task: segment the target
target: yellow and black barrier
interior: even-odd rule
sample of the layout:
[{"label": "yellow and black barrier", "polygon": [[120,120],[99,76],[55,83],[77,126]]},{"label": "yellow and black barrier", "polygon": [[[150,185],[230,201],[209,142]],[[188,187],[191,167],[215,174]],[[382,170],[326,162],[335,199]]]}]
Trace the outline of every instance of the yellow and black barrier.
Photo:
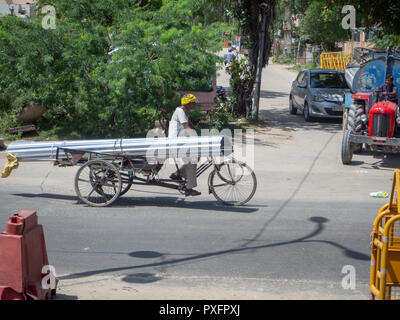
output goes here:
[{"label": "yellow and black barrier", "polygon": [[398,205],[400,198],[400,170],[395,170],[394,175],[390,199],[389,203],[385,204],[379,211],[374,223],[371,238],[370,291],[372,299],[387,300],[396,300],[400,299],[400,205]]},{"label": "yellow and black barrier", "polygon": [[322,53],[320,56],[321,69],[329,69],[345,71],[347,63],[351,62],[354,59],[349,55],[345,55],[344,52],[325,52],[327,53]]}]

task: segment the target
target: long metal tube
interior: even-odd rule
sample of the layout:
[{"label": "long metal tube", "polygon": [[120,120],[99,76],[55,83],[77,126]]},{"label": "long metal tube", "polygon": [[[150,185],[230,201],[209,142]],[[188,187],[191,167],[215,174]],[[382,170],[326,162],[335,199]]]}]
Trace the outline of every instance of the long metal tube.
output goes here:
[{"label": "long metal tube", "polygon": [[122,139],[88,140],[62,141],[38,142],[15,142],[10,144],[7,149],[8,153],[15,154],[19,160],[55,160],[57,153],[60,158],[65,157],[64,148],[72,150],[112,154],[136,155],[147,156],[156,154],[167,157],[172,156],[177,157],[186,153],[192,155],[197,154],[205,156],[222,154],[227,155],[231,153],[232,149],[230,140],[223,136],[208,136],[206,137],[190,137],[168,138],[156,138]]},{"label": "long metal tube", "polygon": [[90,147],[90,146],[101,147],[111,145],[116,146],[148,144],[177,144],[200,143],[204,142],[205,143],[215,142],[219,143],[225,137],[219,136],[214,136],[208,137],[190,137],[168,138],[150,138],[128,139],[102,140],[86,140],[64,141],[35,142],[15,142],[11,143],[8,147],[9,150],[18,149],[22,149],[27,148],[29,149],[46,147],[44,148],[55,147],[83,147],[81,146]]}]

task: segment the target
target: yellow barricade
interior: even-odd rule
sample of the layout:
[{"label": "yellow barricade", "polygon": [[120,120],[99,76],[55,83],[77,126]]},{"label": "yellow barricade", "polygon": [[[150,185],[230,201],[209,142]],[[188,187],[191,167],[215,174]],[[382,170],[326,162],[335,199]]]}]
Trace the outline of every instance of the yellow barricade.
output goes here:
[{"label": "yellow barricade", "polygon": [[[372,299],[378,298],[380,300],[400,300],[400,205],[398,205],[400,198],[400,170],[395,170],[392,186],[390,201],[381,208],[374,222],[373,229],[371,236],[371,255],[370,278],[370,291]],[[394,198],[396,195],[396,202]]]},{"label": "yellow barricade", "polygon": [[351,62],[354,59],[349,55],[344,55],[344,52],[329,52],[327,53],[323,53],[320,55],[321,67],[323,69],[331,69],[345,71],[347,63]]}]

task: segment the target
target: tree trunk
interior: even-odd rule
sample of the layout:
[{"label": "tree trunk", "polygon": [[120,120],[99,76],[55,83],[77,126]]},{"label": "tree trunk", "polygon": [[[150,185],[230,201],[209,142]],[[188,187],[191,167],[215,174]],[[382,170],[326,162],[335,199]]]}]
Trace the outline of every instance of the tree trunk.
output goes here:
[{"label": "tree trunk", "polygon": [[247,36],[249,38],[250,48],[248,57],[249,61],[248,69],[249,71],[249,76],[244,85],[242,86],[243,90],[236,95],[237,103],[243,104],[239,108],[241,115],[248,117],[251,115],[252,107],[252,100],[257,69],[257,63],[259,52],[260,38],[260,34],[262,31],[262,21],[263,15],[265,12],[267,21],[264,45],[262,65],[264,68],[268,63],[269,55],[271,50],[272,42],[270,35],[270,29],[273,23],[274,17],[274,9],[276,4],[276,0],[238,0],[236,5],[236,18],[241,22],[240,26],[243,36]]},{"label": "tree trunk", "polygon": [[290,54],[292,51],[292,37],[291,22],[291,18],[290,1],[288,0],[284,0],[285,16],[283,29],[284,33],[284,37],[285,49],[286,53]]}]

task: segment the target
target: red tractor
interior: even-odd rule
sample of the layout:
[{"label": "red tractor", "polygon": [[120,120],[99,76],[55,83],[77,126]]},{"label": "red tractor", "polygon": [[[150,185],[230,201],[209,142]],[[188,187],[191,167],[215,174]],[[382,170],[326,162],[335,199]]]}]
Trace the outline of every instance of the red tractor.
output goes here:
[{"label": "red tractor", "polygon": [[388,50],[373,50],[369,49],[363,56],[362,64],[358,65],[348,66],[346,73],[346,79],[353,92],[358,92],[346,96],[346,108],[344,116],[343,126],[344,130],[342,144],[342,160],[343,164],[350,164],[354,153],[361,153],[364,148],[374,152],[395,153],[400,152],[400,120],[398,103],[400,91],[396,94],[390,94],[390,92],[382,92],[382,85],[389,82],[392,77],[393,85],[400,89],[400,52]]}]

